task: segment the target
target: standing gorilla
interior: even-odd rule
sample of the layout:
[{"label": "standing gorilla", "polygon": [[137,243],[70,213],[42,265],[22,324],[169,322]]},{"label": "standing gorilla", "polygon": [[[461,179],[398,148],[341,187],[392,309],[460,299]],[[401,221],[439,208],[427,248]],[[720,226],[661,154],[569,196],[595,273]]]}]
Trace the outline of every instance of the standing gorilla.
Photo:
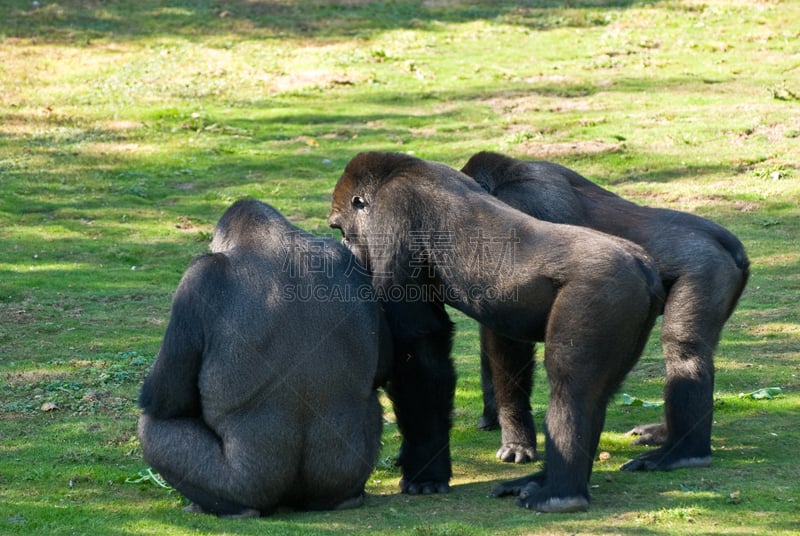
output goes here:
[{"label": "standing gorilla", "polygon": [[[519,494],[518,504],[543,512],[585,511],[589,502],[588,482],[605,415],[606,403],[638,358],[661,306],[662,291],[655,268],[639,246],[586,228],[542,222],[513,209],[489,195],[467,176],[443,165],[393,153],[362,153],[351,160],[334,188],[329,224],[342,231],[345,241],[370,270],[377,297],[386,299],[387,317],[399,347],[406,345],[419,349],[431,337],[441,344],[429,347],[428,354],[397,355],[389,387],[403,439],[400,458],[404,486],[414,483],[419,491],[445,491],[450,472],[448,443],[449,416],[439,414],[449,406],[441,401],[444,392],[452,399],[454,382],[448,344],[443,343],[450,331],[444,304],[463,311],[510,341],[545,341],[545,362],[552,391],[547,416],[545,470],[494,489],[493,495]],[[418,431],[435,431],[432,438]],[[506,370],[494,370],[496,376],[507,374]],[[434,374],[436,383],[425,376]]]},{"label": "standing gorilla", "polygon": [[[741,242],[730,232],[709,220],[683,212],[639,206],[601,188],[570,169],[549,162],[526,162],[495,153],[483,152],[473,156],[462,170],[490,193],[507,204],[537,218],[551,222],[581,225],[624,238],[639,244],[651,255],[659,270],[667,295],[663,314],[662,345],[666,362],[665,423],[637,427],[631,432],[642,436],[635,443],[662,446],[623,464],[623,470],[663,470],[710,465],[714,372],[712,355],[724,324],[734,309],[748,279],[749,263]],[[502,336],[486,326],[481,326],[481,355],[486,405],[482,424],[491,423],[493,416],[491,375],[487,361],[501,358],[513,374],[519,371],[519,381],[492,376],[504,441],[497,455],[506,461],[525,461],[535,455],[535,434],[530,414],[532,345],[517,345],[500,356],[495,347]]]},{"label": "standing gorilla", "polygon": [[143,410],[138,429],[144,457],[170,484],[195,503],[190,509],[226,516],[255,516],[268,513],[279,505],[305,509],[326,509],[358,506],[378,453],[382,415],[375,388],[387,371],[391,356],[380,344],[389,338],[378,303],[355,299],[364,289],[371,290],[369,278],[355,270],[348,276],[344,273],[355,266],[352,254],[339,244],[313,237],[293,226],[272,208],[250,199],[233,204],[218,222],[211,246],[212,253],[197,258],[186,271],[174,298],[170,321],[155,364],[143,384],[139,402]]}]

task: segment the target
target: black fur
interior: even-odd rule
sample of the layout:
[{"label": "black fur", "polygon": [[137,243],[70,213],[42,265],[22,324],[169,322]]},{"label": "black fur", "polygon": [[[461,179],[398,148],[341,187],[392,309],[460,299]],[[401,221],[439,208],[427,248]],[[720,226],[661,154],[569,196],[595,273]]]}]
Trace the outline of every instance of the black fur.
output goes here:
[{"label": "black fur", "polygon": [[[204,511],[220,515],[267,514],[279,505],[307,509],[323,509],[358,505],[379,450],[382,416],[375,388],[385,380],[391,360],[388,332],[379,305],[373,301],[345,299],[358,296],[359,288],[371,289],[369,278],[353,268],[355,260],[347,249],[333,241],[316,238],[294,227],[271,207],[255,201],[241,201],[233,204],[219,220],[211,247],[213,253],[197,258],[185,272],[174,298],[170,320],[156,362],[144,382],[139,401],[143,411],[137,430],[145,458],[170,483]],[[316,299],[306,300],[313,289]]]},{"label": "black fur", "polygon": [[[410,347],[425,358],[411,374],[397,374],[389,381],[412,395],[394,399],[399,425],[404,435],[400,457],[405,485],[418,484],[407,492],[445,490],[450,473],[449,448],[443,436],[452,404],[452,366],[445,338],[449,324],[443,306],[454,306],[512,341],[545,341],[545,359],[552,395],[546,419],[547,425],[545,470],[522,481],[500,486],[493,494],[519,493],[519,504],[541,511],[571,511],[587,509],[589,498],[588,482],[608,400],[639,356],[662,303],[663,292],[655,268],[637,245],[587,229],[539,221],[511,208],[486,193],[473,180],[452,168],[400,154],[364,152],[350,161],[334,189],[329,223],[343,232],[344,239],[371,270],[376,294],[387,296],[387,313],[397,347]],[[494,370],[495,377],[507,375],[505,370]],[[402,352],[396,352],[396,360],[403,362]],[[425,468],[421,478],[416,468]]]},{"label": "black fur", "polygon": [[[642,435],[635,443],[662,445],[623,465],[625,470],[668,470],[680,467],[706,466],[711,463],[711,435],[714,373],[713,354],[724,324],[734,309],[749,277],[749,262],[741,242],[730,232],[709,220],[690,214],[671,210],[639,206],[601,188],[570,169],[550,162],[528,162],[485,151],[474,155],[462,170],[494,196],[511,206],[542,220],[585,226],[628,239],[642,246],[652,257],[658,268],[667,294],[663,319],[662,342],[667,371],[665,391],[665,423],[638,427],[630,432]],[[500,419],[503,431],[503,452],[507,461],[525,461],[525,454],[535,447],[533,422],[528,418]],[[490,383],[491,375],[484,374],[485,397],[497,396],[496,404],[502,414],[506,405],[514,415],[528,404],[530,389],[513,382],[513,388]],[[514,357],[501,357],[514,361],[515,372],[527,381],[531,348],[521,348]],[[482,368],[495,357],[491,349],[493,332],[482,329]],[[494,414],[489,403],[480,422],[482,427],[491,426]],[[506,437],[524,437],[519,445],[507,445]]]}]

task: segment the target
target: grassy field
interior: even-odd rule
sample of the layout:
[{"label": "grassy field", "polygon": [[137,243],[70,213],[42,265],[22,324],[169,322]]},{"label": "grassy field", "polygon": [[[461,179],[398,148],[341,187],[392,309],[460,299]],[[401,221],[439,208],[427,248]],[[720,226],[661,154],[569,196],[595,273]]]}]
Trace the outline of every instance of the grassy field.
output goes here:
[{"label": "grassy field", "polygon": [[[800,517],[800,306],[800,3],[787,0],[640,0],[504,1],[142,0],[1,0],[0,5],[0,534],[417,534],[796,534]],[[232,521],[183,513],[182,498],[147,481],[130,483],[147,468],[135,437],[137,391],[164,334],[172,294],[191,257],[206,251],[214,223],[232,201],[249,195],[272,204],[300,227],[332,236],[325,223],[333,185],[349,159],[362,150],[402,151],[458,167],[480,149],[560,162],[638,203],[693,212],[724,224],[742,239],[752,260],[752,278],[717,350],[713,467],[654,474],[618,472],[619,465],[643,450],[623,435],[632,425],[658,421],[662,409],[611,403],[600,448],[611,456],[594,464],[592,508],[584,514],[538,515],[486,495],[494,484],[535,470],[494,460],[500,434],[476,431],[480,405],[476,325],[458,313],[454,356],[459,374],[452,440],[454,476],[450,495],[413,497],[398,494],[399,471],[391,464],[399,444],[396,425],[386,422],[381,462],[368,483],[368,497],[362,509],[331,513],[282,512],[268,519]],[[646,401],[660,402],[664,373],[657,327],[643,357],[621,390]],[[533,406],[540,430],[548,392],[540,370]],[[746,395],[770,386],[783,392],[770,400]]]}]

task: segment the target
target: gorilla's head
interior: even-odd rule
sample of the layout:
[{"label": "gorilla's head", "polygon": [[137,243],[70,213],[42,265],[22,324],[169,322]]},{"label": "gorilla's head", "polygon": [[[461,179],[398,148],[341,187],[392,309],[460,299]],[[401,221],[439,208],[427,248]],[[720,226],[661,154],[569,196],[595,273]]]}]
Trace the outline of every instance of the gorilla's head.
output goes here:
[{"label": "gorilla's head", "polygon": [[498,186],[498,178],[500,183],[509,180],[507,177],[511,168],[515,162],[512,158],[501,154],[484,151],[473,155],[461,170],[461,172],[472,177],[486,192],[493,193]]},{"label": "gorilla's head", "polygon": [[377,152],[359,153],[349,162],[334,189],[332,196],[332,209],[328,219],[330,227],[342,231],[343,242],[365,266],[369,267],[369,240],[374,238],[374,231],[371,227],[371,214],[379,204],[378,191],[393,178],[421,161],[405,154]]},{"label": "gorilla's head", "polygon": [[473,179],[443,164],[424,160],[401,153],[369,152],[358,154],[349,162],[334,188],[332,196],[332,209],[328,219],[329,225],[343,233],[343,242],[370,271],[379,257],[386,261],[403,248],[407,249],[411,233],[447,231],[453,228],[453,221],[466,222],[475,193],[494,202]]}]

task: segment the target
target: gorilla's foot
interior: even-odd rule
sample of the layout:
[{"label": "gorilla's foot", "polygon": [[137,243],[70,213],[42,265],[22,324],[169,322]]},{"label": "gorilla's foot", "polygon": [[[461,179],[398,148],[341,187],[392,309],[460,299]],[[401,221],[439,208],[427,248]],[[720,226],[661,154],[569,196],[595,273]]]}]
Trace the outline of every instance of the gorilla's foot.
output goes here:
[{"label": "gorilla's foot", "polygon": [[504,443],[496,453],[496,458],[504,462],[520,464],[528,463],[538,459],[535,446],[525,443]]},{"label": "gorilla's foot", "polygon": [[637,426],[627,432],[624,436],[639,436],[631,443],[634,445],[638,445],[659,446],[663,445],[667,442],[668,432],[666,424],[662,423],[650,424]]},{"label": "gorilla's foot", "polygon": [[257,510],[253,509],[247,509],[235,514],[225,514],[218,517],[229,519],[240,519],[257,518],[261,516],[261,512]]},{"label": "gorilla's foot", "polygon": [[694,456],[683,454],[674,449],[663,447],[643,454],[623,464],[620,469],[624,471],[668,471],[680,468],[707,467],[711,465],[711,455],[699,456]]},{"label": "gorilla's foot", "polygon": [[[261,512],[257,510],[249,508],[245,508],[239,512],[231,514],[227,514],[217,515],[221,518],[232,519],[238,519],[255,518],[261,516]],[[215,515],[211,512],[207,511],[203,507],[196,503],[192,502],[187,506],[183,508],[183,511],[191,513]]]},{"label": "gorilla's foot", "polygon": [[484,431],[490,431],[495,430],[499,428],[499,422],[496,413],[494,416],[484,413],[479,419],[477,423],[477,429]]},{"label": "gorilla's foot", "polygon": [[545,482],[545,474],[543,471],[523,477],[505,482],[494,488],[490,493],[490,497],[502,497],[511,495],[515,496],[519,496],[523,490],[528,487],[532,489],[535,487],[542,487]]},{"label": "gorilla's foot", "polygon": [[426,481],[409,481],[403,477],[400,482],[401,493],[412,495],[425,495],[439,493],[448,493],[450,489],[448,482]]},{"label": "gorilla's foot", "polygon": [[588,510],[589,505],[589,501],[584,495],[579,495],[564,497],[555,497],[551,496],[547,487],[542,487],[534,482],[525,487],[521,492],[515,503],[519,506],[540,512],[551,513],[562,513],[579,512]]},{"label": "gorilla's foot", "polygon": [[193,502],[183,508],[184,513],[185,512],[199,514],[205,514],[209,513],[205,511],[199,504]]},{"label": "gorilla's foot", "polygon": [[363,505],[364,499],[364,495],[365,494],[361,493],[358,495],[345,500],[338,504],[333,507],[334,510],[341,510],[357,508]]}]

